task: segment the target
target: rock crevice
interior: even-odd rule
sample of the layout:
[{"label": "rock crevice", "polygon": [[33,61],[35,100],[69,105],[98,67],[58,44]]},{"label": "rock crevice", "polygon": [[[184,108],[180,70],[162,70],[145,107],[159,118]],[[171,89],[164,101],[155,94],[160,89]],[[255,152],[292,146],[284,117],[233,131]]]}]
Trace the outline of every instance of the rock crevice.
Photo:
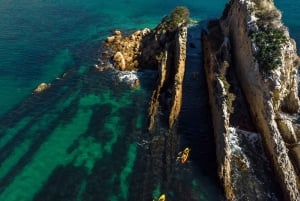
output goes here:
[{"label": "rock crevice", "polygon": [[[158,71],[157,83],[152,95],[149,106],[149,124],[148,129],[151,130],[155,127],[155,119],[157,118],[160,111],[165,114],[160,116],[160,121],[165,121],[169,128],[171,128],[176,120],[180,112],[182,95],[182,85],[185,68],[187,31],[187,25],[189,21],[189,12],[187,8],[183,7],[176,7],[169,17],[165,17],[159,25],[152,30],[149,29],[139,30],[125,37],[120,31],[115,31],[113,35],[108,37],[104,45],[105,49],[102,54],[115,65],[112,65],[118,70],[133,70],[154,69]],[[106,64],[102,61],[96,66],[102,70],[101,63]],[[167,118],[162,117],[167,115]]]},{"label": "rock crevice", "polygon": [[[228,146],[230,133],[228,129],[232,124],[227,123],[235,116],[236,110],[228,114],[222,105],[230,105],[232,101],[227,101],[234,87],[232,86],[226,88],[227,83],[231,81],[224,74],[224,63],[228,62],[238,81],[238,85],[245,96],[251,119],[248,123],[253,123],[255,130],[262,139],[263,146],[281,189],[285,200],[300,200],[299,187],[299,178],[297,174],[299,167],[299,158],[297,128],[292,117],[299,109],[297,78],[298,57],[294,40],[290,38],[287,30],[281,22],[281,14],[275,7],[273,1],[267,0],[260,1],[254,0],[232,0],[227,6],[221,19],[210,23],[207,33],[203,33],[204,62],[209,90],[214,125],[217,150],[220,176],[224,186],[226,197],[230,200],[241,199],[234,183],[238,182],[234,176],[234,161],[232,157],[232,150]],[[266,41],[270,40],[275,42],[265,44],[258,39],[258,35]],[[239,100],[239,99],[233,101],[233,106],[235,110]],[[226,58],[223,50],[225,46],[228,50]],[[260,57],[268,51],[269,57]],[[274,50],[270,51],[268,46],[272,46]],[[224,45],[228,40],[228,46]]]}]

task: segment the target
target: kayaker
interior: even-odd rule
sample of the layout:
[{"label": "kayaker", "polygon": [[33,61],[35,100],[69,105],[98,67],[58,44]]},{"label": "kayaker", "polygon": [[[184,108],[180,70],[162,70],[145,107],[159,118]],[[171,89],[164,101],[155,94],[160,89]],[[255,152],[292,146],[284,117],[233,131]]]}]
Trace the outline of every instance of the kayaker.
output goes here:
[{"label": "kayaker", "polygon": [[186,163],[189,156],[189,153],[191,149],[187,147],[182,151],[178,153],[177,161],[178,159],[182,164]]}]

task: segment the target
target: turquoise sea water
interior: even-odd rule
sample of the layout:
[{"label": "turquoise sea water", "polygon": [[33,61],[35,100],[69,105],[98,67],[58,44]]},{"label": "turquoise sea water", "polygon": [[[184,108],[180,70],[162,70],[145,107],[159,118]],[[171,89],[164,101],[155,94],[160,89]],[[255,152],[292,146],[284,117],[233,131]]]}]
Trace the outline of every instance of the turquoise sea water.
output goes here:
[{"label": "turquoise sea water", "polygon": [[[100,54],[101,42],[115,29],[126,31],[147,27],[152,28],[177,5],[184,5],[189,8],[193,19],[203,21],[220,16],[227,0],[206,1],[182,0],[145,1],[137,0],[84,1],[72,0],[57,1],[45,0],[26,1],[0,0],[0,162],[0,201],[45,201],[50,200],[93,201],[151,200],[164,192],[172,201],[197,200],[222,200],[222,192],[216,181],[212,134],[206,97],[193,97],[183,102],[183,111],[179,129],[171,132],[183,138],[182,142],[162,128],[151,137],[146,131],[146,117],[148,102],[155,80],[155,72],[143,72],[138,74],[142,81],[140,88],[132,90],[123,82],[116,82],[116,72],[111,71],[103,72],[96,71],[93,66]],[[297,11],[300,2],[286,1],[275,1],[283,12],[284,23],[288,26],[293,38],[300,44],[300,15]],[[176,153],[186,145],[192,147],[190,164],[183,167],[176,164]],[[51,88],[39,96],[31,93],[40,82],[51,82]],[[188,89],[202,90],[196,87],[205,85],[192,81],[185,84]],[[193,118],[199,118],[199,124],[188,121],[191,110],[197,112]],[[193,58],[192,51],[189,60],[191,65],[197,66],[201,62]],[[202,105],[192,105],[200,100]],[[200,144],[195,143],[195,139],[202,140]],[[198,112],[205,115],[199,117]]]},{"label": "turquoise sea water", "polygon": [[[190,8],[192,15],[195,19],[205,19],[212,16],[218,16],[220,13],[225,1],[219,0],[214,3],[193,3],[193,1],[172,1],[168,0],[164,1],[148,1],[150,2],[127,0],[97,1],[95,0],[79,1],[75,0],[61,1],[28,1],[24,2],[7,0],[2,0],[0,4],[0,54],[1,58],[0,63],[0,106],[1,104],[0,114],[3,114],[21,101],[41,82],[50,82],[71,66],[78,66],[83,65],[90,66],[94,61],[97,52],[94,48],[114,29],[128,30],[132,29],[148,27],[153,28],[161,19],[164,15],[168,14],[177,5],[186,5]],[[214,6],[219,5],[218,9]]]}]

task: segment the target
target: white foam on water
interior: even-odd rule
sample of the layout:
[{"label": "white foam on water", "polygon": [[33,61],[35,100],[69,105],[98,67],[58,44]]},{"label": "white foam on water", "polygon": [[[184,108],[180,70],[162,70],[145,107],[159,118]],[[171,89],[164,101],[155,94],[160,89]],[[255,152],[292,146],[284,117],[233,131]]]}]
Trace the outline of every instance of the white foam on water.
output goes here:
[{"label": "white foam on water", "polygon": [[121,82],[133,82],[138,79],[137,72],[135,71],[119,71],[117,74],[118,77]]},{"label": "white foam on water", "polygon": [[229,142],[230,148],[232,152],[232,154],[240,158],[247,166],[248,167],[250,167],[250,163],[248,158],[244,152],[242,146],[241,146],[238,134],[237,129],[233,127],[230,127],[229,130]]},{"label": "white foam on water", "polygon": [[127,85],[132,88],[137,86],[136,85],[136,84],[139,80],[139,73],[135,71],[124,71],[114,70],[114,75],[116,76],[113,76],[114,81],[115,81],[120,84],[124,84]]},{"label": "white foam on water", "polygon": [[246,136],[248,143],[249,141],[254,148],[257,144],[258,143],[260,143],[260,137],[259,133],[251,132],[239,129],[240,128],[236,128],[236,131],[240,133],[241,135],[242,133],[245,138]]}]

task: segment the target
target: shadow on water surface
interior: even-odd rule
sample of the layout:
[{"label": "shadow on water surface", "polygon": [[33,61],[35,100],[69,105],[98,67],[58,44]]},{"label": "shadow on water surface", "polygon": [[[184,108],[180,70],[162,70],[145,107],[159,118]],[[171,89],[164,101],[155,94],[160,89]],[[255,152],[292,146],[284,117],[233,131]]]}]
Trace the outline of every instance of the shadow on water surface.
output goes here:
[{"label": "shadow on water surface", "polygon": [[[158,197],[161,193],[165,193],[167,198],[173,201],[186,201],[213,200],[217,201],[224,200],[223,193],[218,183],[217,172],[215,147],[214,143],[213,132],[208,101],[207,89],[201,62],[201,54],[200,33],[201,29],[204,25],[191,26],[188,31],[186,70],[183,86],[183,103],[179,119],[173,129],[169,130],[165,124],[160,118],[164,118],[162,110],[156,120],[156,125],[153,132],[144,134],[149,135],[146,141],[140,146],[130,188],[130,200],[139,200],[152,201],[152,198]],[[176,161],[177,153],[188,146],[192,149],[189,162],[186,164],[181,164]]]},{"label": "shadow on water surface", "polygon": [[[154,133],[148,133],[146,124],[148,103],[155,83],[156,72],[147,71],[137,74],[141,79],[140,88],[132,89],[121,83],[116,83],[113,79],[115,72],[111,70],[100,72],[92,68],[72,68],[63,76],[53,82],[50,89],[40,94],[32,95],[13,110],[0,118],[1,138],[6,140],[1,147],[0,158],[2,172],[0,186],[1,190],[0,197],[8,201],[14,196],[20,196],[24,201],[35,200],[70,200],[87,201],[112,200],[116,201],[137,200],[150,201],[161,193],[166,193],[167,197],[173,201],[220,200],[221,194],[215,180],[215,170],[213,144],[211,125],[207,104],[207,95],[205,91],[204,79],[201,75],[200,50],[200,28],[191,28],[188,43],[193,43],[197,48],[188,48],[186,75],[184,85],[184,95],[182,112],[177,125],[171,130],[167,129],[163,123],[158,125]],[[190,161],[185,165],[181,165],[176,162],[177,153],[186,145],[192,148]],[[199,71],[199,79],[193,79],[193,71]],[[13,134],[9,139],[10,128],[20,127],[20,130],[13,130]],[[30,190],[23,188],[19,191],[15,190],[25,185],[31,185]],[[10,192],[17,192],[13,196]],[[31,172],[33,168],[35,173]]]},{"label": "shadow on water surface", "polygon": [[83,167],[75,167],[70,164],[65,166],[60,166],[55,169],[50,176],[47,182],[39,192],[34,197],[33,201],[49,201],[58,200],[56,201],[63,200],[76,200],[80,199],[81,195],[81,191],[83,190],[87,174]]},{"label": "shadow on water surface", "polygon": [[208,93],[206,84],[206,80],[202,64],[201,41],[200,37],[202,29],[206,26],[206,22],[202,22],[202,23],[189,27],[188,32],[186,70],[183,85],[183,96],[181,113],[180,113],[178,130],[180,137],[181,144],[180,146],[182,151],[186,147],[191,147],[191,153],[190,155],[191,165],[190,169],[191,173],[189,185],[196,187],[200,190],[199,200],[224,200],[222,189],[218,184],[216,157],[214,137],[209,104],[208,101]]}]

